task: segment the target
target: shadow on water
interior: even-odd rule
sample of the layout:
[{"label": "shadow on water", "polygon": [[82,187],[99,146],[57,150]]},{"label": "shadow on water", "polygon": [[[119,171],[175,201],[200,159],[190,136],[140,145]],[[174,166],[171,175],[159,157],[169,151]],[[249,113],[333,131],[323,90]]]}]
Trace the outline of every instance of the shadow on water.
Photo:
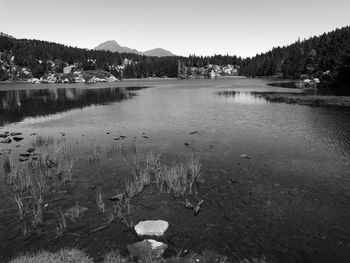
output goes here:
[{"label": "shadow on water", "polygon": [[0,126],[10,123],[21,121],[27,117],[44,116],[67,111],[74,109],[81,109],[93,105],[103,105],[132,98],[137,94],[131,91],[142,89],[146,87],[129,87],[125,88],[115,87],[113,88],[83,89],[75,88],[57,88],[49,89],[27,90],[12,90],[0,91]]}]

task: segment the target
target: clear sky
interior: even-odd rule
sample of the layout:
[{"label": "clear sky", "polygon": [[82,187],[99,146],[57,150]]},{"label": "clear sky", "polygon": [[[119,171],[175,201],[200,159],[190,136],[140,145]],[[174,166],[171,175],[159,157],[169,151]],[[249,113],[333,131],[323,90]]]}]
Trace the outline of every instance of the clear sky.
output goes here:
[{"label": "clear sky", "polygon": [[45,40],[83,48],[92,48],[107,40],[116,40],[119,44],[143,51],[158,47],[167,49],[178,55],[185,55],[194,54],[201,55],[224,54],[236,55],[244,57],[251,56],[268,50],[275,46],[283,46],[294,42],[300,37],[301,39],[327,32],[350,24],[350,0],[172,0],[29,0],[0,0],[0,31],[4,32],[18,38],[24,38]]}]

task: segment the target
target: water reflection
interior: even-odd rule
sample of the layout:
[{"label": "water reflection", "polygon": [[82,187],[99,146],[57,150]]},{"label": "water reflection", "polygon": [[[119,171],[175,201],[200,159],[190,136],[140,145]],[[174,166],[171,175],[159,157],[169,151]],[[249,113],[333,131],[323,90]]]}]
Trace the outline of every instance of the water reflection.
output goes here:
[{"label": "water reflection", "polygon": [[259,103],[260,104],[267,103],[267,102],[263,97],[259,97],[255,96],[250,92],[230,91],[222,91],[215,93],[225,99],[225,101],[237,103],[248,104],[255,104]]},{"label": "water reflection", "polygon": [[135,89],[132,87],[125,88],[116,87],[112,88],[85,89],[81,88],[56,88],[33,90],[12,90],[0,91],[0,126],[2,126],[9,123],[18,122],[29,116],[44,116],[75,109],[83,108],[92,105],[97,105],[106,104],[131,98],[136,95],[132,90],[140,89],[140,86]]}]

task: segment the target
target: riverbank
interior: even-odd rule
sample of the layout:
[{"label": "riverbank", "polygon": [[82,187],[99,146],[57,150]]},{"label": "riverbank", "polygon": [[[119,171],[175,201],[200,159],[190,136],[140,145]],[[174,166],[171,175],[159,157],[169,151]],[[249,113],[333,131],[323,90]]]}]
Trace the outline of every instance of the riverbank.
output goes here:
[{"label": "riverbank", "polygon": [[343,96],[321,95],[312,95],[296,93],[287,93],[265,92],[253,92],[254,96],[262,97],[268,101],[271,102],[283,103],[303,105],[318,106],[344,107],[350,107],[350,96]]}]

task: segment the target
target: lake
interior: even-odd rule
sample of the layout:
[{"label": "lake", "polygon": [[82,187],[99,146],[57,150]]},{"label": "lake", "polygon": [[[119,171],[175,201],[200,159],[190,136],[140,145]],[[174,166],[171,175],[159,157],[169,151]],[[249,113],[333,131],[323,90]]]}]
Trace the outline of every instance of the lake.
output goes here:
[{"label": "lake", "polygon": [[[102,189],[106,207],[112,207],[113,203],[108,199],[125,188],[125,178],[130,177],[130,170],[123,156],[116,149],[129,146],[136,147],[137,151],[160,153],[162,163],[170,165],[176,162],[182,162],[193,155],[199,157],[203,182],[199,183],[197,195],[178,197],[148,189],[133,201],[131,218],[134,223],[148,219],[159,219],[168,220],[170,227],[163,239],[168,245],[167,255],[172,255],[181,249],[196,251],[211,249],[234,260],[264,258],[269,262],[347,262],[350,255],[350,108],[315,107],[268,102],[250,92],[301,92],[301,90],[266,85],[274,81],[259,79],[232,78],[211,80],[127,80],[121,82],[83,85],[77,84],[0,84],[0,134],[6,132],[20,132],[23,141],[0,144],[1,168],[6,156],[11,156],[15,162],[25,166],[28,161],[19,162],[19,154],[24,153],[40,138],[48,138],[59,143],[69,143],[77,149],[73,170],[74,188],[58,197],[48,199],[45,207],[43,232],[39,238],[34,232],[24,239],[15,215],[16,211],[9,198],[15,195],[2,175],[0,179],[0,261],[8,259],[23,251],[34,251],[42,248],[52,250],[63,247],[72,246],[86,249],[98,261],[106,251],[114,249],[125,251],[126,245],[141,240],[117,220],[101,231],[90,232],[106,221],[106,217],[98,212],[95,199],[96,189]],[[90,210],[76,222],[68,222],[68,233],[60,238],[55,238],[55,223],[57,211],[72,207],[77,202]],[[203,199],[203,207],[197,216],[183,207],[186,197],[195,203]]]}]

